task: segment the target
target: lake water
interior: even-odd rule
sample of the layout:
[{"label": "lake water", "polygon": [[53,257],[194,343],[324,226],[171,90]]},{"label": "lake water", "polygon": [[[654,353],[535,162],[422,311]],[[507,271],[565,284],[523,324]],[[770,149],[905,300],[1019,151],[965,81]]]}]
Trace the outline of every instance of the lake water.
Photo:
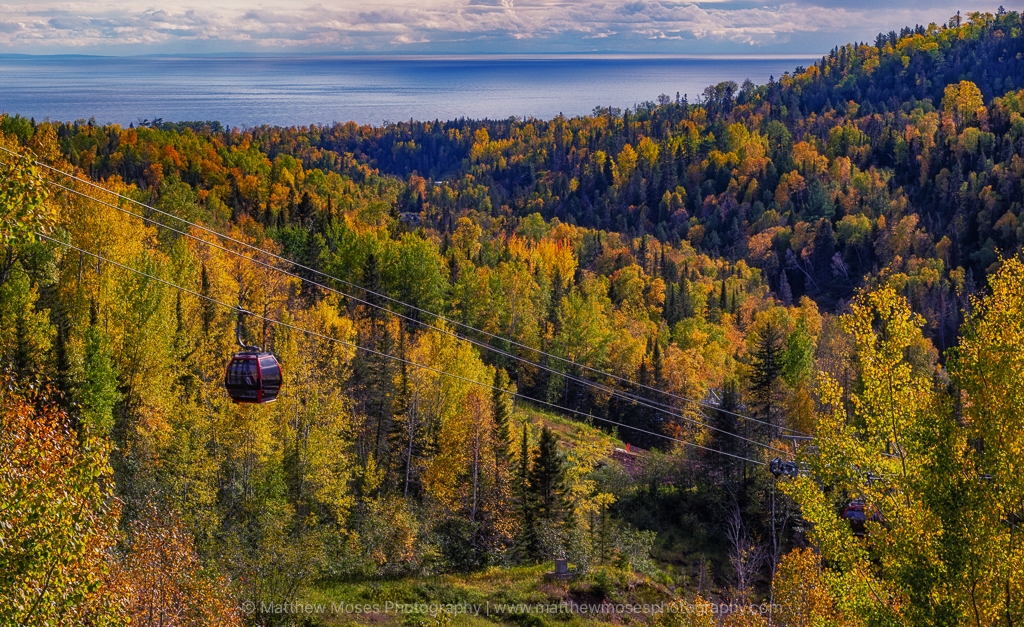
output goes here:
[{"label": "lake water", "polygon": [[567,116],[589,114],[596,106],[631,107],[645,101],[655,101],[660,94],[689,94],[691,103],[708,85],[731,79],[739,83],[748,78],[757,84],[814,61],[813,57],[703,57],[569,56],[385,57],[304,56],[237,57],[142,57],[18,56],[0,56],[0,111],[41,120],[71,121],[93,117],[99,122],[126,125],[140,120],[162,118],[166,121],[216,120],[227,126],[330,124],[349,121],[377,125],[385,121],[478,118],[536,117],[547,120],[561,113]]}]

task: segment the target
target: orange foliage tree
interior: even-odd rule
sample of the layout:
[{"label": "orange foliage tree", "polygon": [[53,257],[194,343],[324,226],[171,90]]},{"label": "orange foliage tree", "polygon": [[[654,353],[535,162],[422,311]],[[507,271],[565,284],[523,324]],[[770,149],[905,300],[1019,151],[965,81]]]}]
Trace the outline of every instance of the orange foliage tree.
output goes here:
[{"label": "orange foliage tree", "polygon": [[86,432],[75,434],[69,416],[58,408],[49,385],[20,381],[7,374],[0,375],[0,494],[0,625],[93,625],[118,624],[122,607],[103,585],[110,551],[114,543],[119,509],[112,497],[112,471],[108,463],[109,445]]},{"label": "orange foliage tree", "polygon": [[109,582],[110,589],[127,601],[131,625],[143,627],[172,627],[188,625],[208,625],[231,626],[241,625],[241,617],[237,606],[227,593],[227,582],[223,579],[206,576],[193,547],[192,537],[174,514],[149,506],[139,520],[133,525],[129,542],[130,549],[112,570]]}]

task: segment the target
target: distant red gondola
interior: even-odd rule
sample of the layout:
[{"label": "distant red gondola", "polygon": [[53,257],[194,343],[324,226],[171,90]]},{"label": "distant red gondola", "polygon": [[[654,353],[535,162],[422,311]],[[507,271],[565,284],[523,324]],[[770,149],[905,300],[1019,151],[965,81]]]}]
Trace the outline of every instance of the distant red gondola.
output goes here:
[{"label": "distant red gondola", "polygon": [[880,523],[884,522],[879,512],[873,508],[867,506],[863,500],[856,499],[849,502],[843,513],[843,517],[850,525],[856,536],[863,537],[866,533],[866,523],[869,521]]},{"label": "distant red gondola", "polygon": [[235,353],[228,365],[225,377],[225,386],[234,403],[251,403],[260,404],[272,402],[277,399],[283,380],[280,365],[273,353],[263,352],[257,347],[245,345],[241,340],[242,318],[243,314],[240,310],[238,325],[236,330],[238,342],[245,352]]}]

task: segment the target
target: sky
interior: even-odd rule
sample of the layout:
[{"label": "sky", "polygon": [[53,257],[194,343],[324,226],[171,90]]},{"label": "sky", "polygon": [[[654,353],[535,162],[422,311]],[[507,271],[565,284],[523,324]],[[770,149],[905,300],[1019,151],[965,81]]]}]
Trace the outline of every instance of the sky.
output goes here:
[{"label": "sky", "polygon": [[695,2],[668,0],[346,0],[322,2],[211,0],[205,2],[166,0],[158,4],[145,0],[100,0],[92,2],[54,2],[47,0],[0,1],[0,54],[75,54],[114,55],[236,53],[397,54],[541,54],[562,53],[719,54],[824,54],[835,46],[856,41],[874,42],[875,34],[918,24],[944,23],[957,12],[994,11],[999,7],[980,3],[954,4],[949,0],[911,2],[906,0],[804,0],[775,4],[738,0]]}]

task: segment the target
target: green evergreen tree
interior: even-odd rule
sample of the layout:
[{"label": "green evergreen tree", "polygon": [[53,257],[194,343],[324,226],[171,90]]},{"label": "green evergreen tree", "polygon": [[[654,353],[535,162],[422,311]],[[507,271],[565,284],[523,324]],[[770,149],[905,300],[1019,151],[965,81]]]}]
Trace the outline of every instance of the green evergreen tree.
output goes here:
[{"label": "green evergreen tree", "polygon": [[[711,412],[711,423],[717,430],[711,432],[712,443],[709,447],[729,454],[739,456],[744,456],[746,443],[730,434],[746,435],[745,422],[737,416],[739,405],[739,398],[735,381],[731,380],[725,383],[720,405]],[[724,455],[714,455],[711,462],[720,466],[727,484],[733,485],[737,477],[737,465],[741,462],[735,458]]]},{"label": "green evergreen tree", "polygon": [[544,426],[529,469],[528,486],[531,504],[530,508],[534,511],[539,520],[556,521],[562,516],[565,485],[563,462],[557,450],[557,438],[550,428]]},{"label": "green evergreen tree", "polygon": [[664,310],[664,316],[668,325],[673,325],[679,321],[676,299],[677,289],[676,285],[673,283],[667,283],[667,292]]},{"label": "green evergreen tree", "polygon": [[85,335],[85,351],[83,365],[83,380],[78,392],[78,396],[83,426],[97,435],[102,436],[109,434],[114,424],[113,408],[119,401],[121,397],[117,387],[118,371],[113,362],[103,328],[94,322],[87,329]]},{"label": "green evergreen tree", "polygon": [[653,385],[661,391],[667,387],[667,381],[665,377],[663,358],[659,342],[655,341],[654,344],[652,358],[653,380]]},{"label": "green evergreen tree", "polygon": [[371,451],[381,468],[392,468],[390,437],[393,430],[395,395],[395,362],[384,355],[392,355],[395,348],[395,341],[387,321],[387,314],[381,307],[383,300],[380,295],[383,289],[377,256],[371,253],[367,257],[363,271],[363,287],[367,290],[363,298],[373,306],[363,307],[362,314],[365,325],[361,329],[360,344],[372,348],[378,353],[358,352],[353,362],[352,384],[363,407],[367,422],[364,434],[369,441],[367,450]]},{"label": "green evergreen tree", "polygon": [[677,301],[678,316],[680,320],[694,316],[694,311],[693,302],[690,291],[691,283],[688,278],[683,278],[679,283],[679,294]]},{"label": "green evergreen tree", "polygon": [[783,334],[780,328],[773,323],[769,323],[755,334],[755,344],[750,382],[750,391],[756,413],[761,418],[775,425],[777,417],[777,383],[781,377],[783,369]]},{"label": "green evergreen tree", "polygon": [[391,450],[397,454],[397,467],[404,486],[403,493],[408,493],[408,483],[406,479],[410,476],[411,472],[413,449],[419,448],[412,443],[415,439],[415,429],[413,425],[408,425],[401,420],[409,410],[410,394],[410,382],[408,374],[408,365],[404,362],[407,358],[407,336],[405,326],[400,323],[397,347],[397,355],[402,361],[397,363],[398,375],[398,380],[392,405],[393,415],[389,425],[388,444]]},{"label": "green evergreen tree", "polygon": [[498,463],[507,465],[510,461],[511,417],[508,405],[509,395],[504,391],[509,384],[508,377],[504,370],[496,367],[492,384],[494,388],[491,395],[491,408],[494,425],[494,433],[495,451]]},{"label": "green evergreen tree", "polygon": [[524,424],[520,441],[516,478],[516,495],[519,502],[519,510],[521,526],[519,536],[516,541],[516,554],[521,562],[532,562],[536,560],[540,551],[540,539],[537,531],[537,516],[531,501],[530,482],[530,449],[528,425]]},{"label": "green evergreen tree", "polygon": [[787,306],[791,306],[793,301],[793,296],[791,287],[788,281],[787,274],[785,270],[780,271],[779,286],[779,297],[783,304]]},{"label": "green evergreen tree", "polygon": [[530,453],[528,426],[524,424],[521,437],[517,472],[519,482],[518,491],[525,508],[526,497],[528,492]]},{"label": "green evergreen tree", "polygon": [[67,344],[68,340],[68,322],[62,312],[56,322],[56,334],[53,353],[54,363],[54,384],[61,394],[60,404],[66,408],[73,397],[74,381],[74,375],[70,356]]}]

